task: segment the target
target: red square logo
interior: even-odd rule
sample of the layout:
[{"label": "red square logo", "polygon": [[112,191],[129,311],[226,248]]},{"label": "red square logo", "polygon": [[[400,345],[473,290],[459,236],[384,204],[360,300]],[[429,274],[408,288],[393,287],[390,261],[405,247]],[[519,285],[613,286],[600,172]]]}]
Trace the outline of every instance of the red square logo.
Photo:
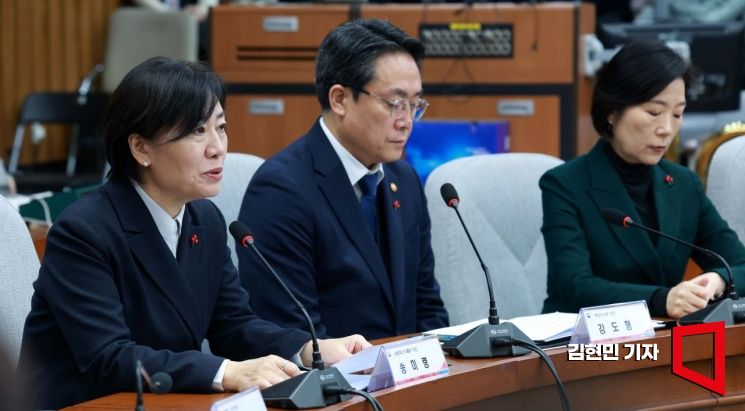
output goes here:
[{"label": "red square logo", "polygon": [[[673,374],[677,375],[713,392],[725,396],[725,322],[720,322],[674,327],[672,330],[672,370]],[[682,345],[682,337],[694,335],[708,334],[714,333],[714,378],[712,379],[705,376],[683,366]]]}]

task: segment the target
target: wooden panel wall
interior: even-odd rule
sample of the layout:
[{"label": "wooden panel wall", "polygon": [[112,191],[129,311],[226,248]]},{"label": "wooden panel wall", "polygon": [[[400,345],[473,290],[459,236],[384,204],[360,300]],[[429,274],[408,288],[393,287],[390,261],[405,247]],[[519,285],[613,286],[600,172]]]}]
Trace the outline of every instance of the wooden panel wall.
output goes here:
[{"label": "wooden panel wall", "polygon": [[[576,82],[577,86],[577,107],[576,152],[577,155],[587,154],[594,145],[598,139],[598,135],[592,125],[590,110],[592,99],[592,92],[594,85],[594,78],[590,78],[585,75],[584,71],[582,50],[576,55],[578,70]],[[580,15],[580,33],[594,33],[596,25],[596,18],[595,13],[585,13]]]},{"label": "wooden panel wall", "polygon": [[[7,162],[19,110],[25,94],[36,91],[73,91],[77,89],[83,76],[97,63],[102,62],[109,16],[120,4],[122,0],[0,0],[0,155]],[[40,161],[63,159],[67,153],[67,140],[54,138],[53,133],[40,146],[37,154]],[[29,161],[31,150],[24,149],[22,161]]]},{"label": "wooden panel wall", "polygon": [[[538,5],[499,3],[478,3],[464,13],[459,4],[362,4],[361,17],[387,19],[410,34],[416,35],[420,23],[478,22],[487,23],[493,22],[514,24],[514,58],[425,58],[423,71],[424,90],[432,104],[427,112],[426,119],[505,119],[510,121],[511,151],[539,152],[567,158],[586,152],[595,140],[589,116],[591,81],[578,72],[582,60],[574,48],[578,38],[574,34],[576,21],[579,34],[595,32],[595,10],[593,4],[583,3],[578,8],[571,2],[553,2]],[[295,4],[274,5],[225,5],[213,9],[212,44],[214,68],[234,88],[226,107],[230,121],[231,151],[247,152],[264,157],[274,154],[303,133],[318,114],[317,103],[312,95],[303,96],[286,91],[270,96],[271,88],[287,86],[290,91],[303,84],[312,90],[314,44],[318,45],[331,27],[348,17],[348,6]],[[527,99],[535,105],[535,113],[527,116],[500,116],[496,104],[503,99]],[[274,99],[284,102],[285,111],[277,115],[255,115],[248,110],[249,100],[260,98]],[[265,17],[297,18],[297,31],[274,32],[264,29]],[[429,93],[428,87],[441,85],[485,86],[471,96],[469,91],[456,91],[461,95]],[[543,93],[546,84],[556,90],[550,94]],[[570,113],[561,110],[571,105]]]}]

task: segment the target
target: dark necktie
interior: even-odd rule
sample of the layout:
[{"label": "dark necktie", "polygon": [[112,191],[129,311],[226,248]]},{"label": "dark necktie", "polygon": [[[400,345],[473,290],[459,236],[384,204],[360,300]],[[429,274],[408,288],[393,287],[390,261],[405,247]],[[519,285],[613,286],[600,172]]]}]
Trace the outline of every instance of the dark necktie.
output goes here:
[{"label": "dark necktie", "polygon": [[377,174],[368,174],[361,179],[358,184],[362,192],[360,203],[363,214],[366,219],[374,238],[376,238],[377,227],[376,212],[376,200],[377,182],[378,178]]}]

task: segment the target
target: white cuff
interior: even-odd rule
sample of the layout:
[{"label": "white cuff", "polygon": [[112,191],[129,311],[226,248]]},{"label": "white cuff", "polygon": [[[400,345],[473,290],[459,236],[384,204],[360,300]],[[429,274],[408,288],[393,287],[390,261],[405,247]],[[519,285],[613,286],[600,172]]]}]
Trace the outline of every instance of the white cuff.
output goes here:
[{"label": "white cuff", "polygon": [[218,370],[216,375],[213,381],[212,386],[213,391],[218,392],[224,392],[223,384],[222,383],[225,371],[229,360],[225,359],[222,363]]}]

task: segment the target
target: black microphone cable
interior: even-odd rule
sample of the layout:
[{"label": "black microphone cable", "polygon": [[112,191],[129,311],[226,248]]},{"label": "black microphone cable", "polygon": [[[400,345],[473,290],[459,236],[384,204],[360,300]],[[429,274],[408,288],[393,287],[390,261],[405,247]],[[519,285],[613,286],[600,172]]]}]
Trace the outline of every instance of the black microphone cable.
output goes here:
[{"label": "black microphone cable", "polygon": [[511,338],[496,338],[492,340],[492,344],[505,345],[514,345],[522,347],[532,351],[539,355],[542,359],[555,379],[556,384],[563,410],[566,411],[570,411],[570,405],[566,389],[558,374],[554,364],[545,352],[538,346],[531,342]]},{"label": "black microphone cable", "polygon": [[371,394],[365,391],[353,389],[333,387],[323,387],[324,394],[329,395],[337,395],[346,394],[357,395],[362,397],[366,399],[371,406],[374,411],[384,411],[384,409],[377,399]]},{"label": "black microphone cable", "polygon": [[[460,351],[452,350],[464,357],[492,357],[503,348],[507,349],[509,355],[522,355],[522,353],[516,354],[511,350],[513,346],[520,347],[535,352],[541,357],[548,367],[555,379],[564,411],[570,410],[568,397],[564,386],[560,379],[553,363],[543,350],[533,343],[529,337],[512,324],[506,323],[500,324],[493,292],[490,273],[479,253],[458,210],[460,199],[456,190],[452,184],[446,183],[441,186],[441,195],[447,206],[454,209],[481,265],[486,277],[490,300],[489,319],[489,325],[481,325],[475,328],[466,336],[469,338],[485,327],[493,328],[511,326],[515,329],[503,328],[501,333],[495,335],[493,330],[486,330],[478,339],[483,342],[484,337],[489,341],[480,346],[478,351],[472,350],[480,355],[463,354],[464,350]],[[466,334],[461,334],[457,339]],[[449,343],[446,342],[443,348]]]}]

